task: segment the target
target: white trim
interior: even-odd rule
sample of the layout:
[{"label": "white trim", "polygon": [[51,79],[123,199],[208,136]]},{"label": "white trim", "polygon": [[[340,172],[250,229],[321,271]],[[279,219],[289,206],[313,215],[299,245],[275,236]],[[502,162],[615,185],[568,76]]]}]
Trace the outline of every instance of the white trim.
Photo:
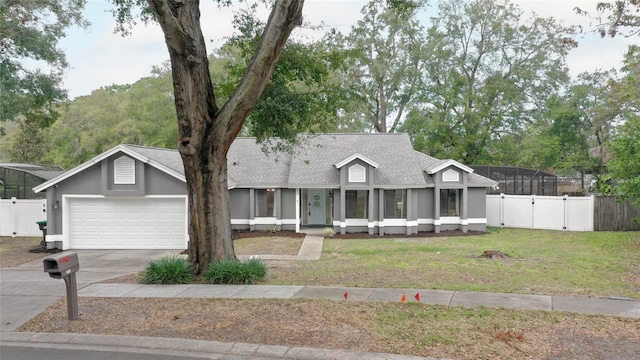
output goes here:
[{"label": "white trim", "polygon": [[332,226],[337,227],[341,227],[341,222],[338,220],[334,220],[332,224]]},{"label": "white trim", "polygon": [[340,168],[356,159],[359,159],[364,162],[375,168],[379,168],[379,164],[364,156],[358,153],[356,153],[336,164],[335,165],[336,168],[340,169]]},{"label": "white trim", "polygon": [[407,227],[417,227],[418,225],[418,221],[407,221],[406,224]]},{"label": "white trim", "polygon": [[487,224],[487,218],[468,218],[467,221],[469,225],[474,224]]},{"label": "white trim", "polygon": [[434,174],[450,166],[454,166],[469,173],[473,173],[474,171],[473,169],[458,162],[454,160],[447,160],[435,168],[429,170],[428,173],[430,174]]},{"label": "white trim", "polygon": [[295,192],[295,225],[296,225],[295,229],[296,233],[300,233],[300,226],[301,220],[300,222],[301,216],[300,218],[301,208],[301,198],[300,200],[301,189],[296,189]]},{"label": "white trim", "polygon": [[295,219],[280,219],[281,225],[299,225],[299,222]]},{"label": "white trim", "polygon": [[403,218],[402,219],[398,218],[385,218],[383,222],[381,222],[382,226],[406,226],[407,224],[407,220]]},{"label": "white trim", "polygon": [[461,220],[460,217],[452,216],[450,217],[440,217],[441,225],[461,224]]},{"label": "white trim", "polygon": [[161,164],[149,159],[134,151],[122,144],[121,144],[113,148],[68,171],[56,177],[33,188],[33,192],[37,193],[50,187],[83,171],[117,153],[121,152],[137,160],[150,165],[181,181],[186,183],[186,179],[184,175],[172,170]]},{"label": "white trim", "polygon": [[367,227],[370,229],[372,229],[377,225],[376,222],[368,222]]},{"label": "white trim", "polygon": [[[106,199],[110,198],[115,199],[119,199],[116,197],[107,197],[103,195],[87,194],[62,194],[62,232],[61,236],[62,244],[62,250],[66,250],[70,248],[69,230],[70,226],[69,211],[69,201],[74,199],[83,198]],[[137,198],[147,199],[152,198],[166,199],[175,198],[180,198],[184,199],[185,206],[184,227],[185,231],[184,238],[184,249],[188,248],[189,236],[188,232],[189,230],[189,212],[188,195],[147,195],[143,196],[126,197],[126,199]]]},{"label": "white trim", "polygon": [[248,219],[231,219],[230,222],[233,225],[250,225],[250,220]]},{"label": "white trim", "polygon": [[417,221],[418,225],[434,225],[434,219],[432,218],[418,218]]},{"label": "white trim", "polygon": [[[368,223],[368,219],[345,219],[345,227],[348,226],[368,226],[369,222]],[[341,222],[341,226],[342,228],[342,224]]]},{"label": "white trim", "polygon": [[434,220],[434,225],[437,226],[443,225],[442,224],[441,220],[437,219]]},{"label": "white trim", "polygon": [[255,225],[277,225],[277,218],[275,217],[256,217],[253,222],[254,222]]},{"label": "white trim", "polygon": [[340,222],[339,224],[340,228],[346,228],[347,226],[346,221],[344,222]]}]

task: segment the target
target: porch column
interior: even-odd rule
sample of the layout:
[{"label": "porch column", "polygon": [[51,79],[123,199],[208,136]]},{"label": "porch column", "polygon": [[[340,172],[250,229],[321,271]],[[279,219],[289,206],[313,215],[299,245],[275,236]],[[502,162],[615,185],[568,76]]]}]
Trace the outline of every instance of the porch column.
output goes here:
[{"label": "porch column", "polygon": [[379,217],[378,215],[379,220],[378,225],[379,230],[379,234],[380,236],[384,235],[384,225],[385,227],[384,220],[384,189],[379,189],[379,203],[378,201],[379,207],[378,205],[379,211]]},{"label": "porch column", "polygon": [[371,186],[368,191],[368,234],[370,235],[374,235],[374,223],[375,219],[374,214],[374,207],[375,201],[374,190]]},{"label": "porch column", "polygon": [[249,230],[251,231],[255,231],[255,191],[252,187],[249,190]]},{"label": "porch column", "polygon": [[343,236],[346,232],[346,204],[345,197],[346,199],[344,187],[343,189],[342,186],[339,191],[340,191],[340,212],[339,216],[340,222],[340,232]]},{"label": "porch column", "polygon": [[440,188],[436,185],[434,189],[434,233],[440,233],[441,222],[440,217]]}]

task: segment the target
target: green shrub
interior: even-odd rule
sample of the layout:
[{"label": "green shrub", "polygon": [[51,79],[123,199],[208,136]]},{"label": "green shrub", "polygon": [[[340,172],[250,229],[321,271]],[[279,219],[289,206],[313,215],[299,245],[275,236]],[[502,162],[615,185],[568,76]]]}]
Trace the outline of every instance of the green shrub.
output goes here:
[{"label": "green shrub", "polygon": [[143,273],[141,282],[145,284],[187,284],[192,282],[194,278],[193,268],[187,259],[174,255],[161,258],[150,262],[146,267]]},{"label": "green shrub", "polygon": [[334,232],[333,228],[324,228],[323,231],[323,236],[326,237],[333,237],[335,234],[335,230]]},{"label": "green shrub", "polygon": [[204,274],[207,282],[214,284],[252,284],[266,277],[267,272],[266,265],[259,259],[251,259],[243,263],[238,261],[226,260],[209,264]]}]

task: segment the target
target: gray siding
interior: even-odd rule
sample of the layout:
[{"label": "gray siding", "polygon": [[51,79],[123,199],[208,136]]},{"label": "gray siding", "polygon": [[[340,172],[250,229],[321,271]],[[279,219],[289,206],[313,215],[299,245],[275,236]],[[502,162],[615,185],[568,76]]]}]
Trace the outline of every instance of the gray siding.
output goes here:
[{"label": "gray siding", "polygon": [[250,219],[250,201],[249,199],[250,193],[249,189],[233,189],[229,191],[230,213],[231,219]]},{"label": "gray siding", "polygon": [[468,218],[486,218],[486,188],[468,188]]},{"label": "gray siding", "polygon": [[296,219],[296,189],[281,189],[281,200],[282,208],[281,206],[282,211],[281,218],[284,219]]}]

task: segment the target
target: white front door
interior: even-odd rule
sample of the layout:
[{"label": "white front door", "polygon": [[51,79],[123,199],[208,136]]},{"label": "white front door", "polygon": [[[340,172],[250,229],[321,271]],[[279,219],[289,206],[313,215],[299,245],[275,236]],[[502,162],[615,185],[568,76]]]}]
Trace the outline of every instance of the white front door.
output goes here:
[{"label": "white front door", "polygon": [[307,206],[308,210],[308,225],[327,225],[326,206],[326,190],[322,189],[308,189],[308,202]]}]

